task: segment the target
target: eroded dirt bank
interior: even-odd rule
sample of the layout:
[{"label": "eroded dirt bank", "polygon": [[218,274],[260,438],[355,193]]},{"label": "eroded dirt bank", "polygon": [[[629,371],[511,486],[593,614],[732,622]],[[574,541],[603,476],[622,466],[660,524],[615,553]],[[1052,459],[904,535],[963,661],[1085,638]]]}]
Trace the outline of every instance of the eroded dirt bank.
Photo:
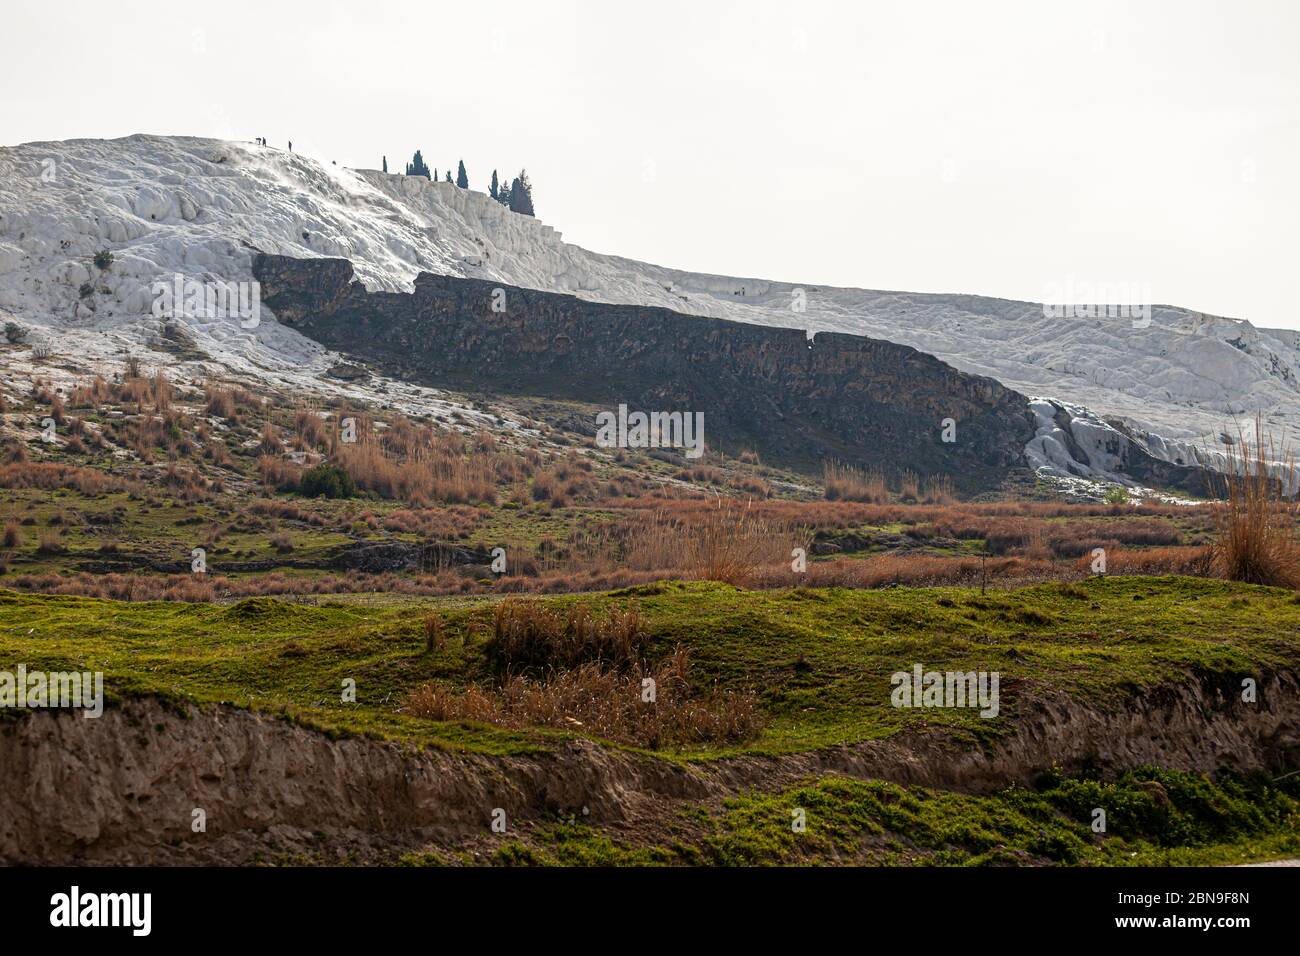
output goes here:
[{"label": "eroded dirt bank", "polygon": [[[1288,769],[1295,765],[1300,737],[1300,676],[1292,671],[1261,678],[1257,704],[1242,703],[1237,682],[1197,678],[1136,697],[1124,709],[1103,709],[1060,698],[1023,703],[1012,730],[979,749],[941,732],[913,731],[883,740],[776,758],[739,758],[685,767],[578,740],[536,757],[494,758],[415,749],[365,738],[336,739],[279,719],[230,708],[195,708],[186,717],[152,699],[133,700],[90,721],[75,713],[43,711],[4,723],[0,738],[0,861],[11,864],[247,862],[261,853],[291,853],[325,845],[352,847],[363,859],[369,852],[432,843],[455,845],[487,833],[494,808],[501,808],[512,822],[552,813],[583,813],[590,822],[631,830],[686,803],[715,799],[745,787],[779,787],[811,775],[835,773],[974,792],[1025,782],[1052,765],[1068,772],[1091,764],[1114,772],[1144,763],[1191,771]],[[206,812],[206,833],[191,830],[196,808]]]}]

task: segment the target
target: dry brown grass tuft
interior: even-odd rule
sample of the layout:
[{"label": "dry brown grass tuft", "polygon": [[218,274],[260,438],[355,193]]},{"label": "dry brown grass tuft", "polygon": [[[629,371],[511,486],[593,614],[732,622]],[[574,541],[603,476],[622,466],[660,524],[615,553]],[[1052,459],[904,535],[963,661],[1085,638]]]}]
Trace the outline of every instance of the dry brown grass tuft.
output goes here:
[{"label": "dry brown grass tuft", "polygon": [[187,501],[194,501],[202,499],[208,495],[207,483],[197,471],[180,467],[173,461],[167,465],[160,477],[160,484],[181,499]]},{"label": "dry brown grass tuft", "polygon": [[43,528],[38,531],[37,555],[49,555],[62,553],[65,549],[60,532],[53,528]]},{"label": "dry brown grass tuft", "polygon": [[58,394],[51,394],[48,399],[50,407],[50,415],[58,425],[62,425],[66,422],[65,409],[63,400]]},{"label": "dry brown grass tuft", "polygon": [[725,499],[711,499],[689,508],[664,508],[627,520],[609,522],[575,531],[557,555],[542,555],[543,570],[626,569],[633,572],[659,572],[679,577],[741,584],[765,567],[790,564],[794,547],[808,549],[812,533],[786,518],[767,517],[754,503]]},{"label": "dry brown grass tuft", "polygon": [[923,503],[941,505],[952,503],[955,499],[951,477],[944,475],[931,475],[926,481],[922,499]]},{"label": "dry brown grass tuft", "polygon": [[879,503],[888,502],[888,491],[884,475],[877,471],[868,472],[859,468],[830,461],[824,464],[823,472],[824,496],[828,501],[841,501]]},{"label": "dry brown grass tuft", "polygon": [[590,662],[611,668],[625,668],[639,661],[646,636],[641,616],[635,607],[610,608],[604,617],[597,617],[587,604],[574,604],[563,610],[530,599],[513,599],[499,603],[494,610],[492,635],[485,647],[486,656],[499,670],[571,668]]},{"label": "dry brown grass tuft", "polygon": [[249,514],[300,522],[317,527],[323,527],[328,523],[325,517],[313,511],[306,510],[291,502],[262,499],[250,502],[245,509]]},{"label": "dry brown grass tuft", "polygon": [[1238,433],[1238,440],[1229,447],[1228,472],[1224,479],[1226,502],[1218,512],[1218,535],[1210,551],[1215,574],[1230,580],[1289,588],[1300,589],[1300,544],[1296,540],[1297,498],[1287,493],[1295,487],[1297,477],[1295,457],[1289,451],[1276,449],[1271,442],[1258,437],[1260,422],[1256,419],[1256,437],[1253,441]]},{"label": "dry brown grass tuft", "polygon": [[807,547],[808,535],[802,529],[766,519],[750,508],[720,500],[716,507],[709,509],[692,521],[660,521],[642,528],[634,540],[633,557],[643,566],[649,566],[651,557],[659,557],[659,567],[680,568],[689,576],[735,584],[741,584],[761,568],[770,565],[789,564],[793,547]]},{"label": "dry brown grass tuft", "polygon": [[450,504],[495,504],[497,481],[513,479],[525,466],[522,457],[489,451],[471,454],[460,435],[453,431],[436,431],[399,418],[380,441],[375,438],[372,422],[356,415],[358,441],[349,443],[336,440],[331,451],[332,460],[347,471],[359,488],[376,493],[385,498],[409,501],[416,505],[438,500]]},{"label": "dry brown grass tuft", "polygon": [[324,421],[316,411],[306,407],[297,409],[294,418],[294,429],[299,445],[305,448],[316,449],[323,449],[327,447],[329,442],[329,433]]},{"label": "dry brown grass tuft", "polygon": [[653,749],[708,743],[740,742],[756,737],[762,726],[757,699],[752,693],[723,691],[715,688],[703,695],[691,695],[687,651],[679,646],[659,667],[652,670],[636,665],[629,671],[612,670],[597,663],[584,663],[573,669],[554,672],[541,681],[511,674],[498,689],[472,684],[461,692],[429,684],[409,693],[403,709],[418,716],[441,721],[471,720],[511,727],[544,726],[579,730],[618,742]]},{"label": "dry brown grass tuft", "polygon": [[276,455],[281,453],[283,446],[279,431],[271,422],[265,422],[261,430],[258,447],[259,452],[264,455]]},{"label": "dry brown grass tuft", "polygon": [[258,461],[259,474],[263,483],[269,488],[280,490],[294,490],[298,488],[301,482],[303,471],[301,467],[288,459],[267,455],[260,455]]},{"label": "dry brown grass tuft", "polygon": [[483,510],[465,505],[453,505],[445,508],[399,509],[391,512],[375,522],[386,530],[408,534],[417,534],[429,539],[441,541],[466,540],[484,519]]},{"label": "dry brown grass tuft", "polygon": [[[1106,573],[1113,575],[1173,575],[1207,577],[1213,576],[1211,549],[1204,547],[1181,546],[1131,550],[1120,548],[1106,549]],[[1093,559],[1089,552],[1078,559],[1076,569],[1081,573],[1089,573]]]},{"label": "dry brown grass tuft", "polygon": [[899,495],[902,500],[913,502],[919,498],[920,494],[920,479],[915,473],[909,470],[905,470],[900,478],[899,487]]},{"label": "dry brown grass tuft", "polygon": [[426,616],[423,622],[423,630],[426,652],[430,653],[446,649],[446,638],[445,623],[440,615],[434,613]]},{"label": "dry brown grass tuft", "polygon": [[52,463],[31,462],[23,460],[0,466],[0,488],[37,488],[46,490],[61,489],[75,490],[89,496],[98,496],[114,491],[131,490],[135,485],[97,469]]},{"label": "dry brown grass tuft", "polygon": [[718,468],[707,465],[696,465],[679,470],[674,476],[677,480],[698,484],[713,485],[721,485],[724,480],[724,473]]},{"label": "dry brown grass tuft", "polygon": [[73,388],[69,400],[70,407],[79,408],[93,408],[98,407],[108,402],[112,394],[108,383],[100,376],[96,376],[87,384],[78,384]]},{"label": "dry brown grass tuft", "polygon": [[222,418],[234,421],[237,417],[237,409],[236,396],[233,389],[224,387],[214,382],[205,382],[205,415]]},{"label": "dry brown grass tuft", "polygon": [[204,457],[210,461],[214,467],[229,467],[233,462],[228,448],[222,440],[215,438],[210,438],[205,445],[203,452]]},{"label": "dry brown grass tuft", "polygon": [[760,477],[750,475],[735,476],[730,481],[731,486],[743,495],[760,498],[767,498],[772,496],[772,488],[770,484]]},{"label": "dry brown grass tuft", "polygon": [[160,413],[168,411],[171,407],[174,394],[173,388],[165,373],[161,370],[156,370],[149,386],[150,394],[156,411]]}]

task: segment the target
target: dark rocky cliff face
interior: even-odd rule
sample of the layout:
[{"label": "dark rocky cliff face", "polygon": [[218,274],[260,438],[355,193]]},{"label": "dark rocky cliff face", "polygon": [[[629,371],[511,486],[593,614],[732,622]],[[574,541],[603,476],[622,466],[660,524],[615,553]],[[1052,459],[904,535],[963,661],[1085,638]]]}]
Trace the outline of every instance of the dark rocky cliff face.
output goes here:
[{"label": "dark rocky cliff face", "polygon": [[[632,411],[703,412],[707,446],[733,453],[751,447],[766,460],[816,472],[825,458],[882,468],[888,473],[948,474],[962,491],[991,489],[1024,463],[1023,448],[1034,433],[1026,398],[989,378],[968,375],[909,347],[853,335],[821,333],[810,343],[802,330],[772,328],[680,314],[662,309],[600,303],[478,280],[420,274],[413,294],[371,293],[354,280],[350,262],[339,259],[295,259],[261,254],[254,265],[264,299],[280,320],[331,348],[360,357],[403,379],[466,391],[539,396],[583,402],[611,409],[624,402]],[[955,421],[955,442],[943,442],[943,420]]]}]

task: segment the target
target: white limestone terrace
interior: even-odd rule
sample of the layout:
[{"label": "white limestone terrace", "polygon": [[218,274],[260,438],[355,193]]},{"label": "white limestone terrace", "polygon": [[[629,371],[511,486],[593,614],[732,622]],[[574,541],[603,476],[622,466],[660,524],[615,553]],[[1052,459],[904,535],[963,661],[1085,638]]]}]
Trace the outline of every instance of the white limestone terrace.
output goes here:
[{"label": "white limestone terrace", "polygon": [[[1158,458],[1194,460],[1224,432],[1251,434],[1257,412],[1274,439],[1286,440],[1300,418],[1300,332],[1272,330],[1171,306],[1153,306],[1149,327],[1138,328],[1127,318],[1045,317],[1042,305],[971,295],[874,291],[691,273],[591,252],[566,242],[539,219],[513,214],[484,194],[421,178],[329,165],[275,148],[198,138],[137,135],[115,140],[77,140],[0,148],[0,321],[11,316],[91,358],[111,344],[114,352],[157,335],[151,284],[179,273],[194,279],[250,280],[254,252],[347,258],[370,290],[410,291],[419,271],[488,279],[605,302],[649,305],[763,325],[845,332],[911,345],[968,372],[992,377],[1028,396],[1046,396],[1079,409],[1083,436],[1102,417],[1123,420]],[[312,389],[337,357],[277,322],[265,307],[259,328],[249,331],[232,320],[184,320],[200,349],[234,370]],[[101,272],[91,260],[103,248],[115,256],[112,268]],[[801,293],[807,309],[793,308]]]}]

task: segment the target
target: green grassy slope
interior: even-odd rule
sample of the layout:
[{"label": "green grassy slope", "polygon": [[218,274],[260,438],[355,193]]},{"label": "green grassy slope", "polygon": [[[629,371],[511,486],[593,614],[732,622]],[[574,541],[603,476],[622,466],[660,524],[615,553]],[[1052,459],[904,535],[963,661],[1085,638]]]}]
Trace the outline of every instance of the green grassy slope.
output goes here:
[{"label": "green grassy slope", "polygon": [[[547,598],[556,604],[637,605],[647,622],[651,657],[664,656],[678,643],[689,648],[696,685],[751,690],[759,696],[767,728],[745,751],[777,754],[884,736],[919,721],[977,735],[995,733],[1015,719],[1019,700],[1054,689],[1108,705],[1191,671],[1235,679],[1300,662],[1300,600],[1290,592],[1190,578],[1116,578],[982,594],[966,589],[817,590],[743,591],[719,584],[661,584],[595,596]],[[552,744],[560,731],[508,731],[476,724],[433,723],[397,712],[406,691],[432,681],[459,686],[491,676],[482,648],[491,629],[492,598],[383,601],[328,600],[315,607],[259,598],[228,605],[116,602],[0,592],[0,669],[102,669],[109,698],[145,694],[196,702],[222,702],[283,714],[333,731],[374,733],[434,745],[489,753],[522,752]],[[889,706],[890,674],[918,663],[940,670],[995,670],[1001,674],[1002,710],[997,719],[984,721],[972,710],[901,710]],[[445,650],[425,652],[421,623],[431,608],[444,616],[449,638]],[[346,679],[356,681],[357,703],[342,703],[341,688]],[[740,750],[736,747],[674,755],[702,757]]]}]

